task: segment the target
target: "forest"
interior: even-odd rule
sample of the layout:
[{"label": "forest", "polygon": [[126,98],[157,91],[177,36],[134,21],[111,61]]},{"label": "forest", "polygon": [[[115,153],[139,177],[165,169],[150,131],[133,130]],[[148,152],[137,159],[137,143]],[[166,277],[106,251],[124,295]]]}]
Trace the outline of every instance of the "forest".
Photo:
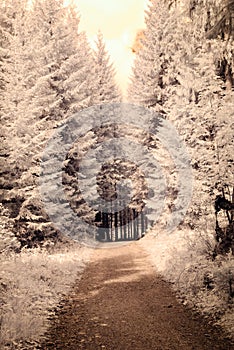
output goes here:
[{"label": "forest", "polygon": [[[27,259],[28,269],[32,257],[23,258],[24,254],[39,254],[41,265],[43,260],[40,254],[45,254],[50,271],[52,264],[46,254],[57,249],[68,251],[75,243],[54,226],[45,210],[39,190],[42,157],[46,144],[56,129],[60,127],[74,114],[95,106],[126,102],[143,107],[161,116],[175,127],[191,157],[190,165],[193,173],[192,198],[184,219],[178,226],[175,235],[168,238],[165,233],[159,234],[161,226],[157,224],[147,230],[149,221],[142,211],[144,199],[147,195],[146,185],[142,175],[131,162],[120,161],[120,155],[109,165],[104,164],[97,178],[100,193],[111,202],[116,198],[116,185],[121,178],[130,179],[135,183],[135,196],[130,207],[112,215],[90,209],[85,202],[76,180],[80,160],[88,148],[111,137],[129,137],[140,142],[153,152],[157,152],[158,139],[135,128],[125,130],[120,126],[113,131],[113,124],[91,130],[72,146],[64,160],[63,186],[72,209],[75,213],[94,225],[97,240],[115,240],[119,233],[124,240],[134,240],[149,234],[160,244],[155,248],[142,242],[160,264],[159,271],[174,284],[183,301],[214,316],[230,333],[234,331],[233,318],[234,279],[234,151],[234,0],[150,0],[145,15],[145,30],[140,29],[132,48],[135,56],[126,97],[116,82],[115,69],[105,45],[105,39],[100,31],[97,33],[95,49],[91,46],[85,32],[80,30],[79,6],[65,4],[64,0],[2,0],[0,6],[0,97],[1,137],[0,158],[1,166],[0,243],[1,261],[5,267],[5,273],[0,279],[0,302],[6,316],[8,302],[6,290],[19,287],[11,286],[15,271],[14,259],[21,267]],[[176,173],[167,157],[159,151],[159,160],[163,160],[162,168],[167,172],[167,195],[163,217],[165,221],[175,210],[174,201],[177,195]],[[81,271],[89,254],[82,245],[79,266]],[[108,229],[105,237],[97,232],[100,227]],[[4,317],[2,332],[9,326],[9,320]],[[180,249],[181,236],[187,248]],[[68,268],[66,264],[64,275],[65,285]],[[159,261],[160,256],[165,263],[166,268]],[[19,336],[12,331],[12,338]],[[137,217],[137,223],[130,224]]]}]

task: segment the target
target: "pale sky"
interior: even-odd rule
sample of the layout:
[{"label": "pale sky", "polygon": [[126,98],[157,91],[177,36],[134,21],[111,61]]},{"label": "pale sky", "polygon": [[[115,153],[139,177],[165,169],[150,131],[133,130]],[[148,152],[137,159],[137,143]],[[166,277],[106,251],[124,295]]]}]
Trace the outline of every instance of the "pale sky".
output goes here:
[{"label": "pale sky", "polygon": [[85,30],[91,42],[93,41],[99,29],[102,31],[108,49],[117,72],[117,81],[123,91],[125,91],[130,74],[134,56],[131,51],[131,46],[134,41],[136,33],[140,29],[144,28],[144,11],[147,6],[148,0],[76,0],[77,5],[81,18],[80,29]]}]

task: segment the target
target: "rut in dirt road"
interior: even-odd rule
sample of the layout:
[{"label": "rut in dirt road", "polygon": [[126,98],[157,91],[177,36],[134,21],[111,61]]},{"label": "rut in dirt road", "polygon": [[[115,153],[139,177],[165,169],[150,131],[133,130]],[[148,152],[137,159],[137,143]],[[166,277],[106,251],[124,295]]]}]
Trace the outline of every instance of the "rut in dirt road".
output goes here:
[{"label": "rut in dirt road", "polygon": [[156,274],[144,251],[135,243],[126,246],[112,249],[100,249],[95,252],[92,261],[84,272],[82,278],[69,296],[61,304],[46,336],[45,342],[41,345],[41,349],[59,349],[64,350],[69,349],[76,350],[80,349],[91,350],[105,349],[110,350],[213,350],[232,350],[234,346],[226,339],[222,338],[222,331],[207,325],[207,321],[195,315],[178,302],[170,288],[169,284],[161,280]]}]

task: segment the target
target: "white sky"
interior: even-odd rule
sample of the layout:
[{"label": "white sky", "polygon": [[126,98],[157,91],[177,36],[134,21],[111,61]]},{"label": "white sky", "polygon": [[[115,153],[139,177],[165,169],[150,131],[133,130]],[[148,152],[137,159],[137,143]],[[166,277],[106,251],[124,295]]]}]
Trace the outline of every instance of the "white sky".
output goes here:
[{"label": "white sky", "polygon": [[81,17],[80,29],[85,30],[90,40],[93,40],[99,29],[101,30],[104,36],[111,58],[114,63],[117,73],[117,80],[122,90],[125,91],[131,71],[131,67],[133,60],[133,55],[130,48],[135,38],[136,32],[144,27],[144,11],[149,0],[75,0]]}]

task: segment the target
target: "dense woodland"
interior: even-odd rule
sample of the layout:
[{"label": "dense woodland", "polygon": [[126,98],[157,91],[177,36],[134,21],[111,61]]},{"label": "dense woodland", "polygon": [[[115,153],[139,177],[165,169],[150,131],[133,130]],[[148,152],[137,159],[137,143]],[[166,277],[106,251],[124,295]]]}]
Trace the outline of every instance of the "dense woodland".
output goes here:
[{"label": "dense woodland", "polygon": [[[29,8],[27,1],[10,0],[1,2],[1,49],[0,53],[1,75],[1,167],[2,207],[4,234],[6,240],[8,235],[16,237],[21,246],[33,244],[51,236],[57,236],[46,217],[37,190],[40,160],[45,144],[54,129],[74,113],[95,104],[121,101],[120,92],[115,82],[114,70],[106,50],[102,34],[98,32],[95,52],[90,48],[85,33],[79,31],[79,15],[73,6],[64,7],[63,1],[34,1]],[[218,245],[216,251],[227,251],[233,248],[233,110],[234,63],[233,58],[233,1],[228,0],[224,1],[152,1],[146,14],[146,30],[139,36],[133,70],[128,92],[128,100],[158,111],[174,124],[185,142],[191,154],[195,180],[193,186],[194,195],[185,224],[191,228],[212,229],[216,233]],[[72,154],[68,167],[75,162]],[[78,207],[83,201],[79,198],[76,202]],[[72,186],[72,176],[67,182]],[[94,133],[89,140],[95,139]]]},{"label": "dense woodland", "polygon": [[[29,6],[28,1],[8,0],[1,2],[0,25],[1,133],[1,185],[3,246],[9,246],[9,242],[18,247],[33,246],[51,239],[59,238],[59,234],[50,223],[41,203],[38,191],[38,184],[40,173],[40,160],[46,143],[55,128],[60,125],[74,113],[96,104],[122,101],[121,93],[115,82],[115,73],[106,50],[104,40],[101,33],[97,33],[96,51],[90,48],[86,35],[79,30],[79,15],[72,5],[64,6],[63,0],[33,1]],[[194,174],[193,193],[192,203],[184,223],[184,227],[211,231],[216,235],[217,243],[214,255],[233,250],[233,217],[234,187],[233,170],[234,60],[233,56],[234,12],[234,4],[233,0],[165,1],[151,0],[145,17],[146,29],[138,35],[138,41],[134,48],[135,59],[128,91],[128,101],[145,106],[158,112],[174,124],[185,142],[191,155]],[[87,216],[88,210],[78,191],[74,187],[74,168],[77,163],[75,146],[68,156],[64,178],[65,185],[71,188],[66,190],[77,212]],[[103,132],[94,130],[89,136],[88,142],[97,142]],[[171,204],[175,189],[172,183],[170,191],[171,197],[168,203],[168,213],[174,210]],[[103,170],[103,181],[107,177]],[[117,167],[113,163],[112,171]]]},{"label": "dense woodland", "polygon": [[1,2],[0,34],[1,40],[0,62],[1,66],[1,118],[2,122],[1,135],[1,185],[2,189],[1,193],[4,231],[3,239],[6,239],[8,228],[14,227],[14,234],[22,247],[26,245],[32,246],[49,238],[55,239],[58,234],[50,224],[43,210],[38,191],[38,180],[40,172],[40,160],[46,143],[54,129],[70,116],[79,111],[95,104],[121,101],[120,92],[114,80],[114,69],[110,63],[101,32],[97,36],[96,49],[92,50],[87,40],[85,33],[79,30],[79,16],[76,9],[72,6],[64,7],[63,1],[56,0],[44,1],[33,1],[29,7],[27,1],[10,0]]},{"label": "dense woodland", "polygon": [[187,219],[188,225],[193,228],[197,227],[201,230],[216,230],[216,237],[218,242],[215,253],[232,250],[234,254],[233,239],[233,228],[234,180],[233,176],[234,96],[233,92],[234,82],[234,49],[233,42],[234,26],[234,2],[230,0],[222,1],[205,1],[151,1],[151,5],[146,15],[146,29],[136,56],[129,92],[129,100],[160,112],[174,124],[186,143],[192,157],[192,164],[195,180],[193,186],[194,195]]},{"label": "dense woodland", "polygon": [[[0,33],[1,37],[0,63],[1,67],[1,173],[1,191],[4,238],[8,243],[8,235],[16,237],[21,246],[34,244],[47,238],[57,236],[45,215],[37,190],[40,160],[45,144],[54,129],[75,112],[96,104],[121,101],[121,94],[115,82],[115,73],[106,50],[102,34],[98,32],[95,52],[91,50],[85,34],[79,31],[79,15],[73,6],[64,7],[63,1],[34,1],[29,8],[27,1],[8,0],[1,3]],[[233,52],[233,1],[228,0],[224,1],[152,1],[146,14],[146,29],[138,35],[136,55],[128,92],[128,100],[159,112],[175,125],[190,151],[195,180],[193,184],[194,195],[185,224],[191,228],[210,229],[216,232],[217,242],[216,252],[233,250],[233,101],[234,71]],[[72,154],[68,167],[75,162]],[[78,208],[83,199],[77,198]],[[72,186],[72,176],[67,182]],[[92,135],[90,140],[96,138]]]},{"label": "dense woodland", "polygon": [[[115,80],[115,73],[101,32],[97,33],[96,48],[91,47],[85,33],[80,30],[80,17],[77,8],[62,0],[0,0],[0,116],[1,120],[0,173],[0,262],[1,266],[0,285],[0,347],[5,349],[35,349],[37,342],[50,322],[52,311],[76,283],[90,257],[90,250],[59,232],[51,222],[41,198],[39,187],[41,176],[41,162],[47,142],[55,132],[76,112],[86,111],[88,107],[125,101],[145,107],[147,112],[154,111],[176,128],[190,155],[193,174],[193,196],[184,220],[171,235],[161,226],[177,211],[174,203],[178,193],[178,174],[170,156],[159,144],[157,137],[133,126],[110,124],[90,130],[71,146],[63,162],[62,183],[66,199],[74,213],[93,226],[97,240],[116,240],[119,234],[124,239],[137,239],[146,231],[146,237],[137,243],[148,252],[156,269],[164,279],[170,282],[183,303],[211,317],[233,337],[234,331],[234,221],[234,179],[233,175],[234,123],[234,0],[149,0],[149,7],[145,14],[145,29],[139,28],[132,50],[135,57],[129,82],[127,95],[123,98]],[[77,179],[80,161],[89,149],[116,137],[123,137],[137,142],[149,151],[152,174],[156,173],[153,161],[154,156],[166,175],[167,195],[162,220],[149,230],[150,216],[142,213],[144,202],[150,196],[144,176],[135,163],[124,159],[124,142],[112,163],[104,163],[96,177],[98,194],[111,204],[115,198],[119,180],[132,180],[134,193],[130,206],[112,215],[91,209],[83,197]],[[76,230],[69,215],[64,219],[69,229]],[[48,158],[47,176],[53,178],[54,174]],[[99,228],[107,228],[106,237],[99,235]],[[158,202],[151,201],[153,213],[158,208]],[[91,178],[93,159],[89,159]],[[132,156],[133,160],[138,159],[136,149]],[[52,153],[56,160],[56,148]]]}]

